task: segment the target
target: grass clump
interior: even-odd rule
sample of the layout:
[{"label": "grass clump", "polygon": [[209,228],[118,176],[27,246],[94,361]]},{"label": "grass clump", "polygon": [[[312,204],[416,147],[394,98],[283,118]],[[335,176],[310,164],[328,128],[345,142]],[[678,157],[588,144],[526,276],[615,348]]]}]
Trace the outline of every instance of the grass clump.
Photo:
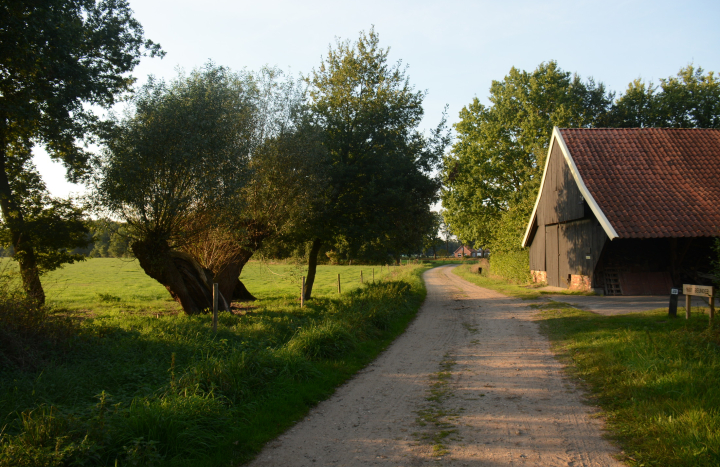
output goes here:
[{"label": "grass clump", "polygon": [[418,411],[416,422],[424,431],[416,434],[418,441],[432,445],[432,457],[441,457],[449,454],[448,441],[459,441],[457,428],[453,421],[459,414],[461,410],[445,408],[444,402],[453,395],[450,384],[452,376],[452,371],[457,362],[451,354],[446,354],[441,362],[439,371],[430,376],[430,389],[426,399],[425,407]]},{"label": "grass clump", "polygon": [[608,429],[623,448],[626,463],[639,466],[720,466],[720,328],[708,326],[707,317],[695,312],[690,320],[669,318],[666,309],[618,316],[600,316],[557,302],[541,307],[542,328],[552,340],[559,355],[571,365],[571,372],[585,382],[606,414]]},{"label": "grass clump", "polygon": [[291,353],[296,353],[313,360],[320,359],[330,359],[335,358],[355,348],[356,344],[356,340],[352,333],[339,322],[334,320],[328,320],[321,323],[311,323],[310,326],[299,330],[288,343],[287,346]]},{"label": "grass clump", "polygon": [[[172,302],[160,303],[152,291],[143,299],[126,300],[119,287],[108,287],[106,277],[97,276],[104,289],[87,289],[85,302],[75,303],[74,310],[63,313],[77,328],[65,351],[53,353],[33,367],[3,366],[0,373],[0,466],[114,465],[193,466],[236,465],[252,458],[264,444],[303,417],[310,408],[368,363],[406,327],[421,305],[426,293],[420,275],[426,266],[394,268],[373,284],[359,285],[345,293],[320,295],[301,309],[296,295],[268,294],[244,308],[240,314],[220,313],[217,334],[212,333],[210,316],[184,316]],[[99,293],[124,299],[103,301]]]}]

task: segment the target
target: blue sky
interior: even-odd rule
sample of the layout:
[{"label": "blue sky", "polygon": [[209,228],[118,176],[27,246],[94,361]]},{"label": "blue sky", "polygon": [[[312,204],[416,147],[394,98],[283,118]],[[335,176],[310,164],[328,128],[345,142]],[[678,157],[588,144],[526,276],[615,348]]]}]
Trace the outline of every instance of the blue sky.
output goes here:
[{"label": "blue sky", "polygon": [[[556,60],[562,69],[604,82],[609,89],[622,93],[632,79],[640,78],[655,82],[677,73],[680,68],[692,63],[709,71],[720,72],[720,2],[716,1],[497,1],[370,1],[356,2],[326,1],[191,1],[129,0],[148,38],[160,43],[167,54],[164,59],[145,59],[133,74],[142,84],[149,74],[170,79],[175,76],[177,67],[189,70],[210,60],[234,69],[256,70],[266,64],[279,67],[296,75],[310,73],[337,38],[355,40],[360,31],[375,26],[383,46],[391,48],[390,59],[407,64],[411,83],[419,90],[426,90],[424,129],[437,125],[444,105],[449,105],[449,123],[457,122],[458,112],[476,96],[486,103],[491,80],[501,80],[512,67],[531,70],[543,61]],[[83,192],[82,187],[66,183],[63,168],[38,151],[35,162],[54,196]]]}]

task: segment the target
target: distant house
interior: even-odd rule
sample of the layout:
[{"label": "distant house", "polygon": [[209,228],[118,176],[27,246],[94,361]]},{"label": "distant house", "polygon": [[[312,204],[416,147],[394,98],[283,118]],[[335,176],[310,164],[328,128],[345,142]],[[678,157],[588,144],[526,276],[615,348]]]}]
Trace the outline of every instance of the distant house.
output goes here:
[{"label": "distant house", "polygon": [[462,246],[457,248],[453,254],[453,256],[457,258],[468,257],[482,257],[482,250],[476,250],[472,248],[466,246]]},{"label": "distant house", "polygon": [[531,273],[536,281],[545,281],[550,285],[579,290],[594,290],[611,295],[669,294],[669,288],[685,283],[707,284],[713,238],[720,235],[720,130],[708,129],[562,129],[554,128],[538,196],[522,242],[529,249]]}]

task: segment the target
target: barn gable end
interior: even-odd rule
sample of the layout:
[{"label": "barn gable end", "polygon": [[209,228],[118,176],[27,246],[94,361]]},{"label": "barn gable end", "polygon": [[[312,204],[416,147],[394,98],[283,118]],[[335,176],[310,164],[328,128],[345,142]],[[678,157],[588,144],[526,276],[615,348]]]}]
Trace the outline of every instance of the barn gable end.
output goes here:
[{"label": "barn gable end", "polygon": [[534,277],[539,281],[546,281],[549,285],[567,288],[586,289],[590,287],[594,270],[605,242],[608,238],[593,212],[592,208],[585,198],[568,161],[564,153],[561,139],[554,133],[545,167],[539,195],[534,210],[533,220],[526,235],[525,246],[529,246],[530,268]]}]

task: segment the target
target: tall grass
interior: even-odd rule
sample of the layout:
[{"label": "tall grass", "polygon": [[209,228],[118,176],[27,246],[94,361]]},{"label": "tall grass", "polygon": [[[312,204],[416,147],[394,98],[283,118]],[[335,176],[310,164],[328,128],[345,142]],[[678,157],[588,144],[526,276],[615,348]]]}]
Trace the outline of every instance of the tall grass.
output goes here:
[{"label": "tall grass", "polygon": [[211,333],[209,316],[186,317],[182,314],[127,312],[119,305],[72,315],[83,319],[66,352],[55,355],[36,369],[4,368],[0,376],[0,427],[4,427],[0,449],[0,466],[79,465],[125,465],[192,466],[237,464],[252,457],[266,441],[273,438],[305,414],[312,405],[331,394],[335,387],[373,359],[411,320],[424,299],[425,289],[419,276],[425,267],[394,268],[383,281],[363,285],[341,295],[323,295],[300,308],[297,298],[288,296],[262,300],[244,309],[244,315],[221,314],[217,334]]},{"label": "tall grass", "polygon": [[554,301],[542,310],[542,327],[553,341],[562,358],[570,363],[572,372],[586,383],[605,413],[609,430],[624,449],[625,459],[631,466],[720,466],[720,328],[708,326],[707,316],[694,310],[691,320],[669,318],[666,310],[617,316],[598,316]]}]

